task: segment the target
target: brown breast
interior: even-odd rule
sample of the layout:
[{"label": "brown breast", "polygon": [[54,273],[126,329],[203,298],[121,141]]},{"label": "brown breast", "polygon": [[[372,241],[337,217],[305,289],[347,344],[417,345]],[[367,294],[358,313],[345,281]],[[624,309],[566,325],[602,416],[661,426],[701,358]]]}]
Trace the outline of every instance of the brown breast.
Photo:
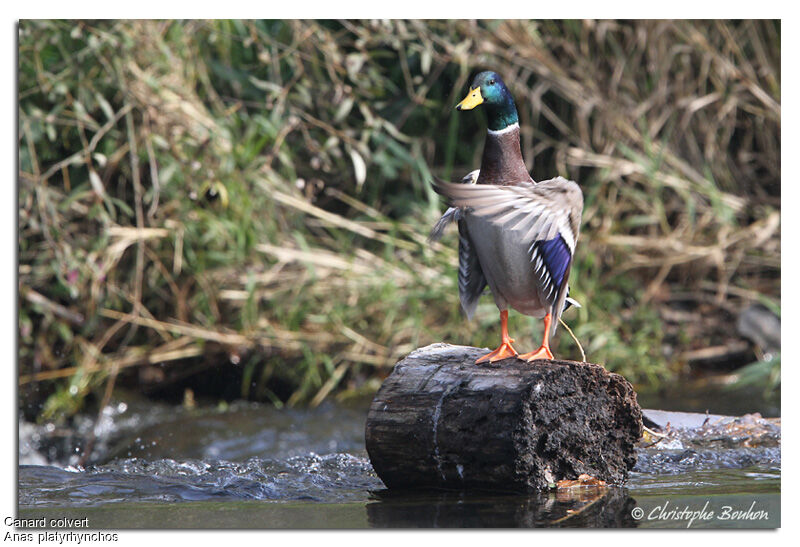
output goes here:
[{"label": "brown breast", "polygon": [[490,184],[501,185],[514,184],[520,182],[534,182],[528,172],[521,154],[519,126],[515,126],[506,130],[497,132],[487,132],[479,176],[477,182],[479,184]]}]

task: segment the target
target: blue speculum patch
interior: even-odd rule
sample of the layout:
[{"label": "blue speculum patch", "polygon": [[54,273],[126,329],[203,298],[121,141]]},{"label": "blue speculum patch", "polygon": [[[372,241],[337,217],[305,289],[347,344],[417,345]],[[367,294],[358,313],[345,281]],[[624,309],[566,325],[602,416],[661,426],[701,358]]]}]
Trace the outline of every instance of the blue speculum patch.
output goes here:
[{"label": "blue speculum patch", "polygon": [[571,261],[571,257],[568,246],[561,236],[559,235],[551,240],[536,242],[544,262],[550,273],[556,287],[561,287],[567,268]]}]

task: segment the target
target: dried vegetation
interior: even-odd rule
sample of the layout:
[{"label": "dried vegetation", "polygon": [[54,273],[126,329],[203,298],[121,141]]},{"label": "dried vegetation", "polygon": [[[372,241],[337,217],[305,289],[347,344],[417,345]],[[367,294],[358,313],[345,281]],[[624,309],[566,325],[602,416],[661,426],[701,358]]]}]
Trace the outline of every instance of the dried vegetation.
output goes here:
[{"label": "dried vegetation", "polygon": [[[455,237],[429,248],[424,237],[442,209],[428,182],[434,174],[455,179],[478,166],[483,136],[482,114],[457,114],[453,109],[475,70],[489,66],[502,74],[514,93],[523,123],[523,153],[537,180],[559,174],[579,181],[585,193],[584,225],[573,277],[573,294],[585,307],[565,315],[593,361],[652,385],[683,372],[692,350],[730,346],[735,313],[754,300],[778,309],[780,285],[780,22],[771,21],[213,21],[22,21],[19,42],[19,251],[21,403],[28,414],[51,418],[75,413],[90,393],[106,401],[119,382],[154,392],[204,377],[217,384],[235,377],[239,395],[283,404],[318,403],[335,391],[341,397],[371,390],[400,356],[432,341],[492,345],[496,336],[496,309],[487,297],[471,325],[460,318],[455,283]],[[511,325],[520,347],[534,347],[539,323],[516,315]],[[563,358],[580,355],[568,337],[560,336],[557,350]]]}]

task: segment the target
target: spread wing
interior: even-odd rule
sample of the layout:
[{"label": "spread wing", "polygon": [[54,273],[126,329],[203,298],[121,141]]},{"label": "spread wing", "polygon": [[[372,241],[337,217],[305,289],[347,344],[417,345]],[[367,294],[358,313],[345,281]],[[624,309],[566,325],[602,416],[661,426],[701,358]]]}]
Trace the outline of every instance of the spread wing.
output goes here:
[{"label": "spread wing", "polygon": [[436,223],[432,229],[428,237],[428,241],[431,242],[439,241],[442,237],[447,226],[452,222],[460,220],[463,211],[459,208],[449,207],[439,220]]},{"label": "spread wing", "polygon": [[[429,234],[428,241],[432,242],[440,240],[444,233],[444,231],[451,222],[458,222],[463,216],[463,208],[450,207],[436,223]],[[475,170],[462,177],[461,184],[475,184],[480,170]]]},{"label": "spread wing", "polygon": [[455,184],[437,180],[434,184],[434,190],[448,198],[453,207],[470,207],[470,213],[484,217],[507,229],[519,232],[522,239],[527,241],[550,240],[560,233],[572,254],[578,236],[583,205],[583,196],[578,184],[560,177],[537,183],[521,183],[506,186],[475,184],[469,185]]}]

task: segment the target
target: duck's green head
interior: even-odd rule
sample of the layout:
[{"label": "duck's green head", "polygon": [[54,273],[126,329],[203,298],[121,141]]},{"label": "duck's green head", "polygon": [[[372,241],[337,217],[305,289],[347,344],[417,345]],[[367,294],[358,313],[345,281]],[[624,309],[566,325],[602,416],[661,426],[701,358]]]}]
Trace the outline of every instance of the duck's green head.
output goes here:
[{"label": "duck's green head", "polygon": [[467,97],[456,106],[456,110],[470,110],[482,104],[487,108],[488,126],[490,130],[495,131],[501,130],[518,122],[518,115],[512,95],[498,74],[492,71],[485,71],[478,74],[474,79]]}]

